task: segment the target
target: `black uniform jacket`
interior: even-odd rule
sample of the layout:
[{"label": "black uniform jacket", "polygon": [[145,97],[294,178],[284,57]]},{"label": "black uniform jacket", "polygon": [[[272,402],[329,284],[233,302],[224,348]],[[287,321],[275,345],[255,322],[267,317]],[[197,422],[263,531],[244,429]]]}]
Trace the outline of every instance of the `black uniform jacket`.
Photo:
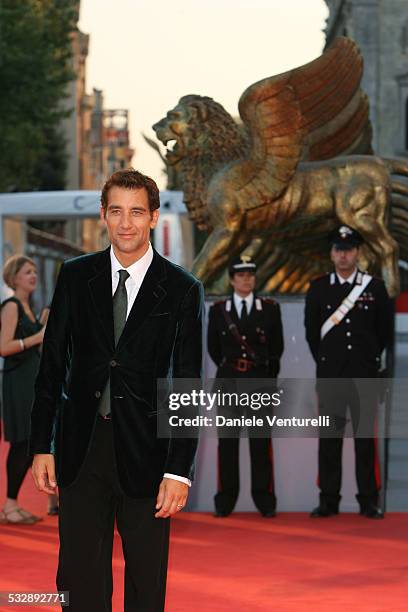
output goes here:
[{"label": "black uniform jacket", "polygon": [[201,375],[203,290],[201,283],[181,268],[169,262],[155,252],[116,348],[114,342],[110,248],[102,252],[82,256],[64,263],[58,279],[46,330],[32,414],[30,453],[50,453],[56,414],[55,449],[58,485],[64,488],[75,481],[86,456],[95,424],[101,395],[110,376],[112,424],[119,481],[125,494],[134,497],[154,497],[164,472],[192,478],[193,464],[197,443],[195,439],[165,440],[156,437],[157,402],[156,397],[156,378],[178,377],[197,378]]},{"label": "black uniform jacket", "polygon": [[381,353],[391,339],[393,324],[392,306],[383,281],[377,278],[372,279],[353,307],[338,325],[336,325],[321,339],[320,334],[322,325],[335,311],[355,285],[362,282],[362,273],[357,273],[352,287],[341,285],[335,273],[331,273],[312,281],[306,297],[305,322],[307,341],[317,365],[317,377],[340,377],[344,375],[358,378],[375,377],[379,371]]},{"label": "black uniform jacket", "polygon": [[[240,329],[240,321],[232,299],[215,303],[210,309],[209,314],[208,339],[208,350],[212,359],[217,366],[217,378],[224,378],[239,376],[239,372],[234,372],[230,365],[239,359],[253,360],[245,347],[239,343],[230,329],[224,314],[227,306],[227,301],[231,305],[230,318],[255,354],[255,366],[252,372],[260,377],[276,377],[279,371],[281,356],[284,348],[282,324],[279,304],[274,299],[254,297],[254,303],[248,316],[248,320],[245,331]],[[261,308],[257,309],[257,301]]]}]

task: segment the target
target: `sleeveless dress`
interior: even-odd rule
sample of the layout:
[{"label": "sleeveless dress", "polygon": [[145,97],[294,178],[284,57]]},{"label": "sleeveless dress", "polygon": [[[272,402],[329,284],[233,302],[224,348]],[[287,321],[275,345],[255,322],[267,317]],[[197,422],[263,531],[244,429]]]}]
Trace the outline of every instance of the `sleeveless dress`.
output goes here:
[{"label": "sleeveless dress", "polygon": [[[40,358],[39,346],[35,346],[21,352],[5,357],[3,373],[3,395],[2,412],[4,428],[4,439],[9,442],[15,443],[28,440],[29,436],[31,408],[34,396],[34,386],[39,366]],[[18,307],[18,319],[14,339],[24,338],[32,335],[41,330],[42,324],[36,319],[34,323],[26,313],[20,301],[15,296],[3,301],[1,307],[10,302],[15,302]]]}]

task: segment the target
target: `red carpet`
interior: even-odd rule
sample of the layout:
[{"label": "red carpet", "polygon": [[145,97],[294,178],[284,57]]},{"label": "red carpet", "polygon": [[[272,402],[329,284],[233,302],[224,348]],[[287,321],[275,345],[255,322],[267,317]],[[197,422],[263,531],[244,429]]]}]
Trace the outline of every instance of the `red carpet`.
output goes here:
[{"label": "red carpet", "polygon": [[[208,514],[186,513],[173,520],[171,553],[168,583],[167,612],[264,612],[268,611],[353,612],[405,612],[408,608],[408,514],[388,514],[384,521],[370,521],[359,516],[345,514],[326,520],[313,520],[302,514],[281,514],[275,519],[263,519],[254,514],[236,514],[226,519],[215,519]],[[34,526],[0,525],[0,591],[55,591],[54,580],[57,556],[57,519],[48,516],[44,521]],[[115,580],[114,612],[121,612],[123,572],[120,541],[116,538],[113,564]],[[24,486],[20,503],[32,511],[45,515],[46,498],[35,492],[30,476]],[[2,500],[4,496],[4,469],[5,447],[2,443],[0,462]],[[33,608],[0,607],[4,612]],[[56,610],[56,607],[39,607],[34,610]]]}]

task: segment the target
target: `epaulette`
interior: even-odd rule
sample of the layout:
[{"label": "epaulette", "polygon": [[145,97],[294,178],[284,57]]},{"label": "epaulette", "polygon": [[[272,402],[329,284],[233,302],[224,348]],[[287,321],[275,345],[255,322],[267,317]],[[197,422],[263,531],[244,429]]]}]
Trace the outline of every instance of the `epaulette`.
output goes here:
[{"label": "epaulette", "polygon": [[276,304],[277,302],[274,298],[268,297],[261,297],[261,300],[266,303],[271,304]]},{"label": "epaulette", "polygon": [[383,282],[385,282],[384,279],[377,275],[371,273],[367,271],[360,271],[359,269],[359,273],[363,276],[365,275],[363,274],[369,273],[371,275],[372,279],[373,280]]},{"label": "epaulette", "polygon": [[213,307],[218,308],[224,308],[224,306],[226,310],[229,311],[231,310],[231,300],[230,299],[218,300],[212,303],[211,308]]}]

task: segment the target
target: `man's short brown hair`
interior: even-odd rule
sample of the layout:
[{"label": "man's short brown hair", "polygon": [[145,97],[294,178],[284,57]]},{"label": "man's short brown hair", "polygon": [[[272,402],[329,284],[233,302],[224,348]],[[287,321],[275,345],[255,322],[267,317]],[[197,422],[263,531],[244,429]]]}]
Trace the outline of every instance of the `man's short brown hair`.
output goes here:
[{"label": "man's short brown hair", "polygon": [[131,190],[135,190],[145,188],[148,195],[149,208],[151,212],[159,208],[160,204],[159,190],[155,181],[151,178],[132,168],[126,168],[128,169],[119,170],[112,174],[110,178],[104,184],[101,195],[101,206],[103,207],[105,216],[107,211],[108,201],[108,196],[109,190],[113,187],[118,187]]}]

